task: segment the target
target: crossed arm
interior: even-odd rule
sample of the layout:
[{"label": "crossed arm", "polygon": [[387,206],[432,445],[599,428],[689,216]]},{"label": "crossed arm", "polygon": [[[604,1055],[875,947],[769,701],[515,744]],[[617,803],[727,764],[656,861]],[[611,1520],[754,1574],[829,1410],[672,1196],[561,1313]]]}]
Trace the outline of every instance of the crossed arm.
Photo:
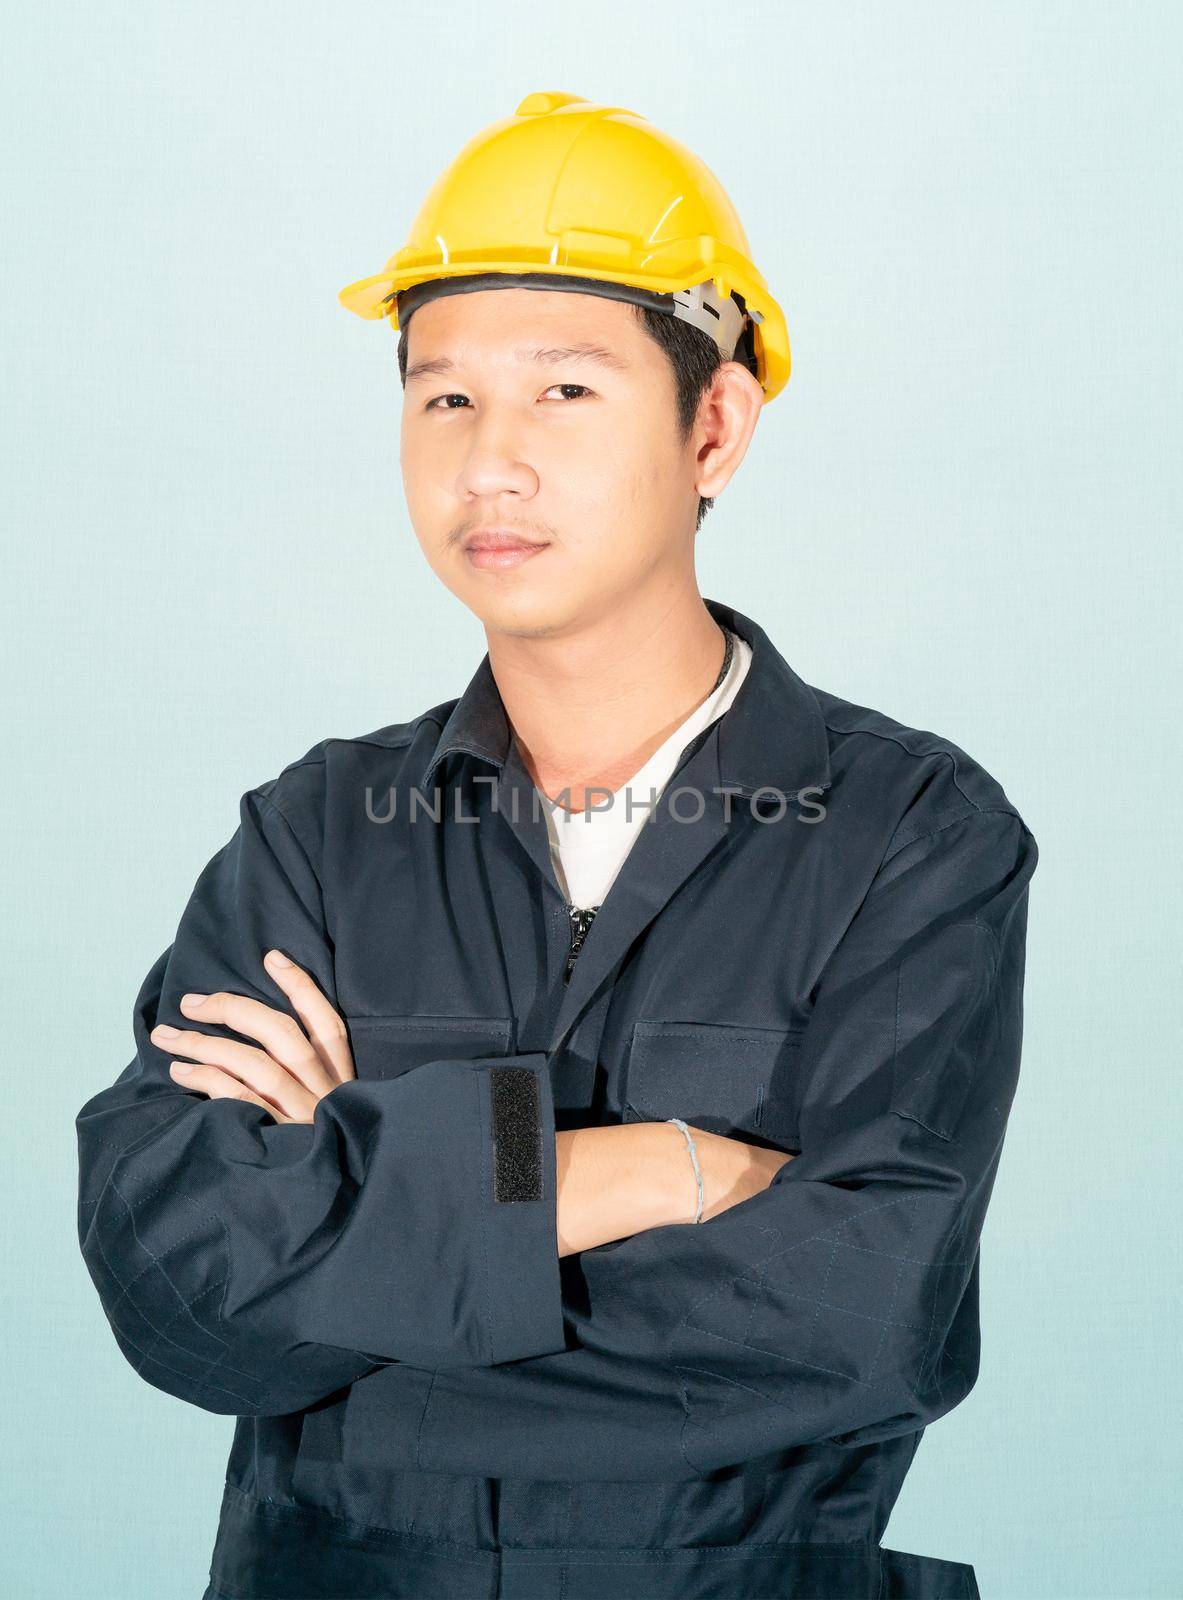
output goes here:
[{"label": "crossed arm", "polygon": [[[226,1026],[257,1043],[253,1044],[159,1023],[149,1037],[160,1049],[188,1058],[170,1062],[170,1075],[178,1085],[209,1097],[246,1101],[264,1107],[277,1123],[313,1123],[316,1106],[339,1084],[356,1078],[345,1022],[308,972],[274,948],[263,956],[264,967],[290,1001],[295,1017],[248,996],[223,991],[181,996],[180,1009],[187,1018]],[[556,1219],[559,1258],[633,1235],[645,1229],[694,1221],[698,1191],[682,1133],[668,1123],[639,1122],[556,1132]],[[695,1142],[704,1185],[703,1222],[764,1190],[791,1155],[696,1129]]]},{"label": "crossed arm", "polygon": [[[922,1428],[960,1402],[977,1378],[977,1248],[1019,1071],[1027,891],[1038,849],[1017,813],[971,807],[949,776],[920,794],[818,982],[798,1065],[800,1154],[793,1158],[700,1132],[709,1226],[686,1226],[697,1190],[681,1133],[662,1123],[556,1132],[545,1054],[431,1061],[387,1079],[356,1079],[336,1001],[331,939],[315,859],[266,789],[243,796],[239,830],[202,872],[173,942],[147,975],[134,1005],[135,1058],[78,1113],[80,1245],[119,1347],[142,1379],[203,1409],[242,1416],[287,1416],[357,1382],[389,1419],[389,1466],[493,1476],[693,1479],[752,1456],[818,1441],[853,1448]],[[200,1018],[202,1027],[161,1036],[157,1024]],[[259,960],[274,945],[292,955],[292,969]],[[196,1009],[181,998],[196,987],[210,997]]]}]

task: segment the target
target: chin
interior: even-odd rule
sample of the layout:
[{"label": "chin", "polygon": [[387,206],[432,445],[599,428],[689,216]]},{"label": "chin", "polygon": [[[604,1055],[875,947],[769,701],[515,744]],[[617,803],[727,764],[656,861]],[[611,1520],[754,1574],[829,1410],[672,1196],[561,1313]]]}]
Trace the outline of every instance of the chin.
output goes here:
[{"label": "chin", "polygon": [[543,637],[561,630],[579,613],[578,600],[569,593],[554,593],[550,586],[508,582],[500,584],[496,593],[491,592],[492,586],[465,585],[463,592],[455,591],[463,602],[487,628],[504,634],[525,637]]}]

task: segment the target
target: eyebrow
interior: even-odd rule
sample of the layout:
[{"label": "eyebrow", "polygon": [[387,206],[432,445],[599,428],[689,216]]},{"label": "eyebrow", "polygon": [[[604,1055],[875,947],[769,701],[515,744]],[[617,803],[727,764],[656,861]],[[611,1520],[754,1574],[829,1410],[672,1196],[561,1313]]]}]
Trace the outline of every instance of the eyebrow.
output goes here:
[{"label": "eyebrow", "polygon": [[[595,344],[580,343],[566,346],[540,346],[520,348],[514,353],[519,359],[550,365],[560,363],[590,363],[623,372],[631,369],[626,360],[611,350]],[[444,374],[456,370],[456,364],[446,356],[414,363],[407,371],[405,385],[424,376]]]}]

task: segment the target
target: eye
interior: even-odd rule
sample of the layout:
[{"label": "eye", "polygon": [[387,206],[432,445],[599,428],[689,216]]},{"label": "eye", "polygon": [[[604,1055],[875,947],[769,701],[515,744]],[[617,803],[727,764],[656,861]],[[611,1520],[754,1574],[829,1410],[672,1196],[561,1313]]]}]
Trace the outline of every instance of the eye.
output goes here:
[{"label": "eye", "polygon": [[[453,406],[441,405],[442,401],[461,400],[467,404],[467,397],[455,392],[439,396],[425,404],[424,410],[428,412],[437,409],[447,410],[461,408]],[[560,382],[549,387],[577,391],[576,397],[591,394],[592,390],[577,384]]]}]

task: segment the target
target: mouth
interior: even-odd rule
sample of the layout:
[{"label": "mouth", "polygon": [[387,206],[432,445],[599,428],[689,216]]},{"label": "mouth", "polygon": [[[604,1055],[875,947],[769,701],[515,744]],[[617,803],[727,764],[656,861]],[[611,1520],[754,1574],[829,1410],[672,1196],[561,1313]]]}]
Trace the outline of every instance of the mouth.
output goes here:
[{"label": "mouth", "polygon": [[499,570],[517,567],[549,547],[548,543],[528,540],[507,530],[481,530],[464,538],[463,547],[468,561],[476,568]]}]

